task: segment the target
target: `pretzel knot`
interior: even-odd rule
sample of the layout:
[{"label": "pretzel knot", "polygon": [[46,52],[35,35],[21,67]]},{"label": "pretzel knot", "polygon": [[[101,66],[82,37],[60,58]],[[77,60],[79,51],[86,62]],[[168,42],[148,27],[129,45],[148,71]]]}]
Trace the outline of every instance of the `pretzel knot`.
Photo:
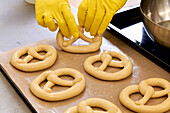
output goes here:
[{"label": "pretzel knot", "polygon": [[[66,110],[64,113],[122,113],[121,111],[117,106],[110,102],[104,99],[98,98],[89,98],[91,99],[84,100],[80,102],[77,106],[74,106]],[[94,110],[90,107],[96,107],[104,109],[106,111],[100,111]]]},{"label": "pretzel knot", "polygon": [[58,31],[57,37],[56,38],[57,42],[60,47],[61,48],[66,51],[68,52],[75,53],[87,53],[97,51],[100,47],[102,42],[102,38],[101,34],[100,36],[97,35],[93,37],[95,38],[89,38],[84,35],[84,31],[82,27],[79,26],[78,29],[79,27],[79,38],[80,38],[85,41],[90,43],[90,45],[76,46],[70,46],[77,40],[79,39],[75,38],[74,37],[66,41],[65,42],[64,37],[61,32],[62,31]]},{"label": "pretzel knot", "polygon": [[[52,47],[48,45],[44,44],[42,45],[41,45],[34,47],[27,47],[19,50],[19,51],[14,52],[11,58],[11,64],[15,67],[20,70],[29,72],[32,71],[38,71],[49,67],[54,64],[57,57],[57,53],[55,49]],[[35,58],[40,60],[40,61],[32,63],[29,62]],[[45,55],[41,55],[37,52],[41,52],[44,51],[46,52]],[[21,59],[22,55],[23,57],[24,55],[28,55],[23,59]]]},{"label": "pretzel knot", "polygon": [[[30,86],[30,90],[31,90],[33,94],[41,99],[49,101],[57,101],[67,99],[75,96],[79,94],[84,90],[85,86],[85,79],[83,75],[78,71],[70,68],[64,68],[53,71],[46,71],[41,74],[31,82]],[[66,90],[58,92],[52,92],[52,90],[51,88],[55,85],[65,86],[69,86],[71,87]],[[68,75],[73,77],[75,79],[72,81],[68,80],[64,80],[58,77],[63,75]],[[44,80],[48,80],[47,81],[43,88],[40,87],[40,85]]]},{"label": "pretzel knot", "polygon": [[[121,53],[112,51],[108,51],[110,52],[104,52],[100,55],[91,56],[86,59],[84,63],[84,68],[86,71],[87,72],[93,76],[100,79],[105,80],[118,80],[128,77],[132,72],[133,67],[132,64],[131,60],[125,55]],[[114,73],[108,73],[103,71],[107,68],[107,66],[115,67],[119,67],[123,68],[123,69],[119,71]],[[102,63],[99,68],[93,66],[92,64],[98,61],[102,61]],[[116,57],[120,59],[121,61],[112,60],[112,57]]]},{"label": "pretzel knot", "polygon": [[[136,112],[149,113],[162,113],[166,111],[170,110],[170,84],[167,80],[159,78],[149,78],[151,79],[147,79],[140,82],[139,85],[135,85],[129,86],[122,90],[119,97],[122,104],[128,108]],[[147,103],[150,98],[158,98],[164,96],[166,95],[168,96],[166,100],[159,104],[155,105],[143,105]],[[140,92],[143,96],[143,98],[138,101],[134,101],[128,96],[130,95],[137,92]],[[154,88],[151,86],[157,86],[163,88],[163,90],[159,91],[154,91]]]}]

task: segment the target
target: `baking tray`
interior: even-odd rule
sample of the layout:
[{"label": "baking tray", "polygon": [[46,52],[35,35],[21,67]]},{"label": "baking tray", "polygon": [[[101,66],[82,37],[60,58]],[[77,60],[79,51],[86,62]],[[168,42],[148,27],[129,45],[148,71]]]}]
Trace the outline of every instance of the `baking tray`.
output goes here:
[{"label": "baking tray", "polygon": [[[72,106],[76,105],[82,100],[95,97],[102,98],[108,100],[112,102],[120,108],[123,112],[128,113],[132,112],[123,106],[119,101],[118,97],[121,90],[129,85],[138,84],[140,81],[148,78],[157,77],[163,78],[170,81],[169,73],[151,61],[119,39],[110,33],[106,31],[103,36],[103,42],[99,51],[93,53],[85,54],[73,54],[66,52],[62,51],[58,46],[56,42],[55,38],[51,38],[25,46],[34,46],[42,44],[48,44],[56,48],[58,52],[58,56],[57,60],[53,66],[47,69],[40,71],[31,73],[27,73],[20,71],[13,67],[10,63],[10,58],[13,52],[18,50],[24,47],[17,48],[0,54],[0,61],[1,67],[9,81],[11,81],[13,87],[15,87],[28,105],[30,109],[34,112],[39,112],[44,113],[46,112],[51,113],[53,112],[62,113],[68,108]],[[55,70],[61,68],[73,68],[78,70],[85,76],[86,82],[86,87],[84,91],[79,95],[70,99],[65,100],[56,102],[49,102],[39,99],[32,94],[29,89],[29,85],[33,79],[43,72],[47,70]],[[104,50],[109,51],[115,51],[120,52],[125,54],[132,60],[133,64],[133,71],[131,75],[125,79],[118,81],[103,81],[95,78],[84,71],[83,67],[83,63],[86,58],[93,55],[101,54]],[[114,72],[120,70],[120,69],[109,68],[105,70],[109,72]],[[134,93],[133,99],[139,99],[141,95],[136,95],[136,97]],[[146,104],[154,103],[154,98]],[[157,102],[165,99],[163,98],[157,100]],[[96,66],[101,64],[97,63]]]}]

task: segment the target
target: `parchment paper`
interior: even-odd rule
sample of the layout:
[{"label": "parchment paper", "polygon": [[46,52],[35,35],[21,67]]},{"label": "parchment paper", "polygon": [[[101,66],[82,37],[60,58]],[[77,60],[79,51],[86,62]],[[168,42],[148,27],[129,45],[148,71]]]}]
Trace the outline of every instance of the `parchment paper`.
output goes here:
[{"label": "parchment paper", "polygon": [[[103,36],[103,41],[100,50],[96,52],[87,54],[74,54],[63,51],[58,47],[55,37],[31,44],[25,46],[35,46],[41,44],[48,44],[56,48],[58,52],[58,57],[54,65],[47,69],[41,71],[29,73],[24,72],[20,71],[13,67],[10,63],[10,58],[13,52],[14,52],[24,47],[17,48],[0,54],[0,61],[1,67],[5,71],[7,75],[16,85],[16,86],[34,108],[37,112],[44,113],[51,113],[55,112],[58,113],[62,113],[68,108],[76,105],[82,100],[95,97],[102,98],[111,101],[121,109],[123,113],[130,113],[132,112],[122,105],[119,101],[119,94],[122,89],[130,85],[138,84],[141,81],[145,79],[155,77],[159,77],[170,81],[170,74],[166,71],[145,57],[134,49],[130,47],[126,44],[113,35],[106,31]],[[86,87],[84,91],[79,95],[70,99],[65,100],[56,102],[48,102],[40,99],[36,97],[30,92],[29,85],[33,79],[37,77],[41,73],[47,70],[55,70],[62,68],[73,68],[78,70],[85,76],[86,82]],[[85,72],[83,68],[83,63],[88,56],[100,54],[105,50],[108,51],[115,51],[120,52],[125,54],[132,60],[133,66],[133,71],[131,75],[125,79],[118,81],[104,81],[97,79],[90,75]],[[166,97],[162,98],[156,99],[152,99],[146,104],[152,105],[157,104],[163,101]],[[138,94],[135,94],[131,96],[132,99],[137,100],[141,98],[142,96]],[[119,71],[121,69],[117,69],[109,67],[106,71],[111,72]],[[85,43],[81,43],[81,39],[74,44],[75,45],[87,44]],[[99,66],[101,62],[94,64],[95,66]],[[53,90],[58,91],[57,85]],[[67,89],[61,87],[58,89]],[[169,112],[166,113],[170,113],[170,110]]]}]

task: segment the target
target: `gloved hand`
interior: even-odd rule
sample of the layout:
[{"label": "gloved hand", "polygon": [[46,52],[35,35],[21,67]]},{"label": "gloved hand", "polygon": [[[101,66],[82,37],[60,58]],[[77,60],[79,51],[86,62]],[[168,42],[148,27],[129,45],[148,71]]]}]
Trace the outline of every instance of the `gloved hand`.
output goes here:
[{"label": "gloved hand", "polygon": [[[65,37],[70,38],[72,34],[75,38],[78,38],[79,34],[78,27],[75,20],[70,8],[68,0],[36,0],[35,3],[36,19],[39,25],[43,26],[44,27],[48,27],[49,29],[49,30],[53,31],[57,30],[58,25],[61,31],[61,32]],[[57,25],[56,23],[57,21]]]},{"label": "gloved hand", "polygon": [[127,0],[82,0],[82,1],[78,8],[78,19],[80,26],[84,27],[87,32],[91,31],[90,32],[90,34],[93,36],[97,34],[99,35],[103,34],[103,33],[106,29],[108,25],[112,19],[112,18],[119,9],[123,7]]}]

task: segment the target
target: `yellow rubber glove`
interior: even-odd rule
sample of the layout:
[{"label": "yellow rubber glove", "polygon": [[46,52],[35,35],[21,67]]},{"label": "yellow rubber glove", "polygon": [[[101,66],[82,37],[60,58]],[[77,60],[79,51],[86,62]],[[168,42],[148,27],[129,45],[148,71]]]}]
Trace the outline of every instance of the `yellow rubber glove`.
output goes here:
[{"label": "yellow rubber glove", "polygon": [[119,9],[123,7],[127,0],[82,0],[82,1],[78,8],[78,19],[80,26],[84,27],[87,32],[91,31],[90,32],[90,34],[93,36],[97,34],[99,35],[103,34],[103,33],[106,29],[108,25],[112,19],[112,18]]},{"label": "yellow rubber glove", "polygon": [[44,27],[48,27],[49,29],[49,30],[53,31],[57,30],[58,25],[62,33],[65,37],[70,38],[72,34],[75,38],[78,38],[79,36],[78,26],[77,25],[73,15],[70,8],[68,0],[36,0],[35,3],[36,19],[39,25],[43,26]]}]

